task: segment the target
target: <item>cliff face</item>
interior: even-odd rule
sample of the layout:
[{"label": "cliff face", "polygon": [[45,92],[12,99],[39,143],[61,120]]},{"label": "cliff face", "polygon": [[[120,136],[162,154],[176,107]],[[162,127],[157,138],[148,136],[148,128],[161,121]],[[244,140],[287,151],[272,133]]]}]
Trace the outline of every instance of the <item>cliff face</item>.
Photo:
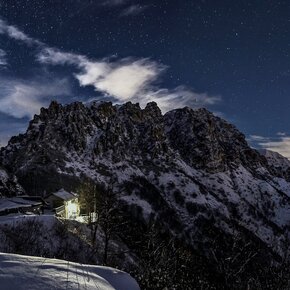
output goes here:
[{"label": "cliff face", "polygon": [[[3,163],[19,175],[28,173],[26,169],[35,166],[41,169],[51,167],[69,174],[67,163],[83,157],[83,163],[91,162],[93,169],[95,160],[103,158],[116,162],[126,160],[148,160],[162,158],[168,160],[176,157],[185,162],[191,167],[213,173],[222,172],[242,165],[254,169],[260,166],[268,167],[266,159],[249,147],[243,134],[238,131],[234,126],[219,118],[204,109],[194,110],[189,108],[179,109],[169,112],[163,116],[155,103],[149,103],[143,111],[138,104],[127,103],[121,106],[114,106],[110,103],[93,103],[87,107],[80,103],[74,103],[65,107],[53,101],[48,109],[42,108],[40,115],[36,115],[30,123],[26,134],[20,135],[11,139],[7,147],[2,149],[1,158]],[[71,167],[73,174],[78,175],[84,171],[80,168],[76,169]],[[73,158],[69,158],[69,155],[77,155]],[[87,163],[80,166],[85,167]]]},{"label": "cliff face", "polygon": [[0,197],[8,197],[18,195],[24,193],[24,191],[20,184],[18,182],[17,178],[13,175],[8,173],[4,168],[0,167]]},{"label": "cliff face", "polygon": [[259,151],[261,155],[262,155],[266,158],[269,165],[274,175],[281,177],[288,181],[290,181],[290,162],[288,159],[276,152],[275,152],[268,150],[263,149]]},{"label": "cliff face", "polygon": [[1,150],[0,158],[3,165],[17,176],[21,185],[31,194],[44,194],[63,187],[69,190],[75,190],[85,176],[95,181],[112,185],[114,190],[121,193],[120,200],[130,213],[136,213],[139,219],[146,223],[149,219],[156,219],[161,226],[193,246],[202,241],[207,242],[207,234],[204,225],[208,224],[228,235],[246,232],[279,255],[283,255],[283,248],[288,242],[288,227],[290,220],[290,186],[279,168],[274,168],[267,158],[249,147],[244,136],[232,125],[203,109],[193,110],[189,108],[177,109],[163,115],[155,103],[148,103],[145,109],[141,109],[138,104],[127,103],[120,106],[114,106],[110,103],[93,103],[87,106],[79,102],[64,106],[53,101],[48,109],[44,109],[31,121],[26,133],[12,138],[7,146]]}]

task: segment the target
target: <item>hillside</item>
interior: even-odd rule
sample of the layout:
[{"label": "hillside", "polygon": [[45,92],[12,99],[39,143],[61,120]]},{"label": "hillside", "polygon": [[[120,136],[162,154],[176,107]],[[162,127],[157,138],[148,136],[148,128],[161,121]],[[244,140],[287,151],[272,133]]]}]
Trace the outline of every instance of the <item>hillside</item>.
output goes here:
[{"label": "hillside", "polygon": [[[290,205],[290,185],[289,180],[282,168],[273,165],[271,160],[248,145],[243,134],[234,126],[204,109],[193,110],[187,107],[170,111],[163,116],[156,103],[149,103],[143,110],[136,104],[113,105],[109,103],[92,103],[86,106],[81,103],[75,103],[64,106],[53,101],[48,109],[42,108],[40,115],[36,115],[30,123],[26,133],[12,138],[7,146],[1,149],[0,159],[3,166],[16,175],[20,183],[28,194],[45,194],[62,188],[76,191],[87,177],[95,183],[109,185],[118,196],[122,215],[132,225],[124,230],[127,234],[117,233],[118,237],[140,258],[142,252],[133,242],[138,242],[143,233],[134,230],[133,223],[139,230],[154,224],[169,240],[173,238],[206,258],[210,264],[218,264],[215,270],[219,273],[225,270],[217,269],[227,256],[235,254],[237,239],[241,244],[239,250],[250,243],[252,252],[258,252],[250,260],[264,267],[263,263],[284,261],[289,243]],[[247,256],[242,256],[240,263],[247,261]],[[250,271],[253,265],[243,271]]]},{"label": "hillside", "polygon": [[0,167],[0,197],[3,196],[11,196],[18,195],[24,193],[24,191],[20,184],[18,183],[17,178],[13,175],[8,173],[5,169]]}]

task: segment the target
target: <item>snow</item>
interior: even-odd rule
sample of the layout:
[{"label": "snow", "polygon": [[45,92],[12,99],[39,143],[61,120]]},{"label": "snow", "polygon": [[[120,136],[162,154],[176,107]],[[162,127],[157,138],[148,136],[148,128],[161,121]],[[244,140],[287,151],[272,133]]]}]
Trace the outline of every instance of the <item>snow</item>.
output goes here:
[{"label": "snow", "polygon": [[274,185],[272,186],[276,186],[282,191],[289,197],[290,197],[290,183],[286,181],[286,180],[282,178],[275,177],[271,180],[273,180],[272,184]]},{"label": "snow", "polygon": [[25,256],[13,254],[0,253],[0,286],[1,290],[32,290],[36,289],[47,290],[55,289],[59,290],[63,289],[94,290],[92,289],[105,290],[140,290],[140,289],[136,281],[128,274],[119,270],[107,267],[87,265],[65,261],[63,260],[42,258],[40,257]]},{"label": "snow", "polygon": [[0,198],[0,212],[5,210],[19,208],[30,207],[33,205],[37,205],[42,203],[34,201],[26,200],[18,197],[14,197],[12,198]]},{"label": "snow", "polygon": [[10,215],[0,216],[0,225],[3,224],[11,224],[16,225],[16,224],[25,222],[29,220],[32,220],[43,223],[46,227],[46,230],[51,229],[52,229],[55,224],[55,221],[58,219],[53,215],[41,215],[29,214],[31,215],[25,214],[12,214]]},{"label": "snow", "polygon": [[276,152],[269,150],[262,149],[261,148],[260,153],[266,157],[269,164],[275,167],[279,167],[283,170],[286,170],[290,168],[290,161],[286,158],[280,154]]},{"label": "snow", "polygon": [[117,178],[119,183],[130,180],[131,177],[142,176],[144,177],[144,175],[140,169],[138,167],[134,166],[134,167],[129,165],[129,163],[125,162],[119,162],[114,164],[114,169],[116,173]]},{"label": "snow", "polygon": [[63,189],[62,189],[57,192],[53,193],[53,195],[67,201],[72,199],[76,198],[76,195],[72,193],[70,193],[68,192]]},{"label": "snow", "polygon": [[141,207],[143,212],[144,218],[148,218],[150,215],[150,214],[154,212],[154,211],[151,205],[146,201],[142,199],[141,199],[134,194],[133,194],[129,196],[125,196],[121,198],[123,200],[127,202],[127,204],[132,205],[137,205]]}]

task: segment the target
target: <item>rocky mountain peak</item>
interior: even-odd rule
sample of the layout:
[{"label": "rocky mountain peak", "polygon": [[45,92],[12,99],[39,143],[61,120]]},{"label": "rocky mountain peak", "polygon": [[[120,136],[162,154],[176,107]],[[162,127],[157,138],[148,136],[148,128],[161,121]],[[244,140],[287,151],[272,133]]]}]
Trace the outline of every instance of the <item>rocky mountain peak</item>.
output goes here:
[{"label": "rocky mountain peak", "polygon": [[[65,150],[74,151],[79,155],[84,153],[93,155],[108,154],[114,155],[116,159],[122,158],[135,159],[135,155],[140,156],[149,154],[149,156],[164,155],[179,153],[183,160],[195,168],[215,172],[224,171],[241,164],[251,168],[261,165],[265,166],[265,158],[261,157],[259,153],[249,147],[243,134],[234,126],[204,109],[194,110],[188,107],[171,111],[163,115],[155,102],[149,102],[143,110],[139,105],[128,102],[123,105],[114,105],[110,102],[94,102],[87,106],[79,102],[72,103],[64,106],[53,101],[47,109],[42,108],[40,115],[36,115],[30,123],[26,134],[12,139],[9,146],[3,150],[2,159],[6,159],[9,151],[19,151],[19,146],[34,155],[40,150],[46,154],[52,150],[57,150],[66,155]],[[17,148],[11,144],[18,144]]]},{"label": "rocky mountain peak", "polygon": [[185,107],[186,108],[174,110],[165,114],[164,118],[165,122],[166,133],[169,139],[171,146],[181,154],[185,160],[190,163],[193,167],[206,169],[212,172],[224,171],[241,164],[251,167],[264,162],[256,151],[250,148],[247,143],[244,135],[234,126],[222,119],[212,114],[204,108],[195,110]]},{"label": "rocky mountain peak", "polygon": [[43,106],[40,110],[40,116],[44,117],[45,116],[49,115],[49,116],[58,114],[61,110],[62,109],[62,105],[56,101],[52,101],[49,106],[48,108],[43,108]]},{"label": "rocky mountain peak", "polygon": [[154,219],[158,221],[162,228],[170,229],[170,233],[180,237],[193,247],[196,241],[203,241],[208,233],[204,225],[211,225],[231,236],[233,232],[246,232],[260,240],[278,254],[282,251],[280,245],[287,242],[286,229],[290,222],[290,185],[284,177],[279,166],[274,168],[266,158],[248,146],[244,135],[234,126],[204,109],[192,109],[188,107],[173,110],[163,115],[155,102],[151,102],[143,109],[137,104],[129,102],[123,105],[114,105],[109,102],[93,102],[89,104],[76,103],[63,105],[53,102],[30,122],[27,132],[11,139],[8,145],[1,150],[0,159],[2,165],[18,178],[20,184],[31,194],[39,195],[63,189],[76,191],[86,176],[97,183],[110,184],[116,192],[120,193],[120,200],[128,212],[144,222]]},{"label": "rocky mountain peak", "polygon": [[156,102],[148,102],[144,110],[144,113],[150,116],[154,119],[156,120],[160,120],[162,117],[162,113]]}]

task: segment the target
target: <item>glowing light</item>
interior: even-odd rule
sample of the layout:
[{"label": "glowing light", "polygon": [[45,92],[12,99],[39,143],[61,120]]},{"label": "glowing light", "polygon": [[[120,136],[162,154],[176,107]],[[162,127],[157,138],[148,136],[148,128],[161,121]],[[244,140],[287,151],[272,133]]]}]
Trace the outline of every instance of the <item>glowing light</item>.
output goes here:
[{"label": "glowing light", "polygon": [[68,201],[66,205],[66,218],[76,218],[79,214],[79,206],[77,202],[73,201]]}]

